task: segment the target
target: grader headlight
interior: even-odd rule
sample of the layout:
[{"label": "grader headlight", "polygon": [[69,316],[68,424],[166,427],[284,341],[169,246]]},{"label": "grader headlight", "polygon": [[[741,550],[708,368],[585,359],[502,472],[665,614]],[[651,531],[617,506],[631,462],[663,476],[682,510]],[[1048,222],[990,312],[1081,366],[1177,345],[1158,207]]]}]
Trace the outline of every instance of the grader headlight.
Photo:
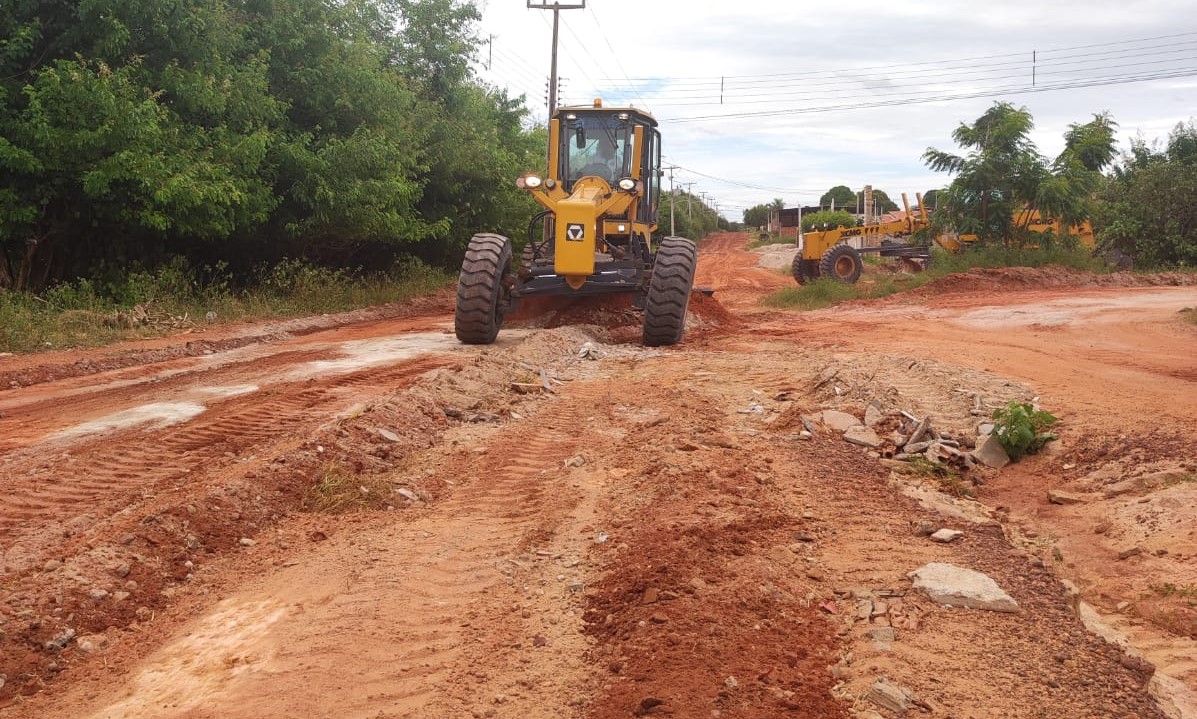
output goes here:
[{"label": "grader headlight", "polygon": [[636,181],[632,178],[626,177],[618,180],[618,186],[622,191],[631,192],[636,189]]},{"label": "grader headlight", "polygon": [[542,184],[542,179],[535,175],[526,175],[517,179],[516,183],[518,188],[525,189],[534,189],[539,188]]}]

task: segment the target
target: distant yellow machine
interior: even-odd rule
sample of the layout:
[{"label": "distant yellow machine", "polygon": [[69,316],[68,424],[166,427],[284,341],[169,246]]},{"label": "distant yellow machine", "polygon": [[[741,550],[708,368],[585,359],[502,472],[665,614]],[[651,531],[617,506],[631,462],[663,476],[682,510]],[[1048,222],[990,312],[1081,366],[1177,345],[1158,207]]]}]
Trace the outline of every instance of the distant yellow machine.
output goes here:
[{"label": "distant yellow machine", "polygon": [[[916,193],[919,214],[912,213],[907,197],[903,192],[904,217],[897,220],[852,227],[829,228],[821,231],[800,232],[797,244],[799,250],[792,263],[792,274],[797,282],[802,284],[820,277],[828,277],[847,284],[856,283],[863,269],[862,253],[877,253],[881,256],[895,259],[912,269],[920,268],[929,258],[929,248],[913,246],[896,240],[913,234],[929,226],[930,219],[920,194]],[[1034,233],[1068,234],[1077,237],[1080,245],[1093,251],[1096,246],[1094,231],[1089,221],[1064,228],[1059,220],[1043,220],[1038,210],[1023,210],[1015,215],[1015,222]],[[949,252],[959,252],[977,241],[977,235],[942,233],[932,239],[936,245]],[[860,249],[849,245],[848,240],[858,238],[865,238]],[[869,239],[882,238],[879,243]]]}]

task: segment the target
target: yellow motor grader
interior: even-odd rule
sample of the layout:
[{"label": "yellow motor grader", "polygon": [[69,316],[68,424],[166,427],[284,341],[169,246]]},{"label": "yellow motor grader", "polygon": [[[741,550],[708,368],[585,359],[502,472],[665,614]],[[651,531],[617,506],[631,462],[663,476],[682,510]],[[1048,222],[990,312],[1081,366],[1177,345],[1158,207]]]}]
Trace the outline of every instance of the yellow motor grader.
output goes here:
[{"label": "yellow motor grader", "polygon": [[[930,248],[911,245],[894,239],[911,235],[929,226],[930,221],[921,196],[916,193],[919,208],[918,215],[912,213],[905,193],[902,193],[905,217],[894,221],[875,223],[854,227],[839,227],[799,233],[797,253],[791,267],[792,275],[800,285],[820,277],[826,277],[851,285],[859,279],[863,269],[862,253],[875,253],[883,257],[895,259],[908,269],[922,269],[930,258]],[[1024,209],[1014,214],[1014,221],[1032,233],[1065,233],[1075,236],[1082,247],[1095,250],[1095,235],[1089,221],[1066,227],[1058,220],[1042,218],[1038,210]],[[932,239],[935,245],[954,254],[977,242],[977,235],[942,233]],[[864,239],[860,248],[849,245],[848,240],[859,237]],[[883,238],[877,245],[869,239]]]},{"label": "yellow motor grader", "polygon": [[546,209],[532,219],[519,268],[515,267],[512,240],[489,232],[472,237],[462,265],[456,298],[455,331],[460,342],[487,345],[495,340],[505,317],[514,311],[521,298],[546,296],[577,296],[616,293],[633,293],[635,306],[644,308],[643,343],[650,346],[673,345],[682,339],[697,257],[695,243],[682,237],[666,237],[655,243],[661,175],[661,139],[655,118],[635,108],[607,108],[597,99],[592,106],[558,108],[550,119],[548,165],[545,175],[525,174],[515,182]]}]

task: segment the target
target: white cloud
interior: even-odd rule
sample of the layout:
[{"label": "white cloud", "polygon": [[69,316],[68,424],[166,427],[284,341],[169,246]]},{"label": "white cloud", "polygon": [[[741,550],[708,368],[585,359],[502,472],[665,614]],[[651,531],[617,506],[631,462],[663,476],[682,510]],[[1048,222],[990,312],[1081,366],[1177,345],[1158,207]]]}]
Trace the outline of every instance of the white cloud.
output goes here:
[{"label": "white cloud", "polygon": [[[999,4],[951,1],[863,2],[845,6],[775,0],[721,4],[667,0],[587,0],[587,9],[561,11],[559,74],[565,78],[562,99],[581,104],[601,95],[609,104],[629,102],[650,110],[660,120],[669,161],[699,173],[773,189],[751,189],[678,170],[674,177],[714,196],[725,207],[743,208],[781,196],[791,205],[812,202],[833,184],[875,185],[894,197],[946,184],[948,176],[928,172],[920,157],[928,146],[952,150],[951,132],[961,121],[972,121],[1000,98],[1028,108],[1037,122],[1033,138],[1046,156],[1059,153],[1067,126],[1108,110],[1119,124],[1122,146],[1138,134],[1152,140],[1191,116],[1197,104],[1197,21],[1188,0],[1142,0],[1133,4],[1108,0],[1005,0]],[[491,70],[480,70],[482,78],[528,95],[528,104],[542,121],[551,36],[551,12],[528,9],[522,0],[486,0],[481,34],[494,37]],[[688,117],[860,104],[1028,85],[1033,50],[1037,87],[1103,77],[1173,73],[1176,77],[1143,82],[824,112],[681,122]],[[719,104],[719,80],[724,77],[724,105]]]}]

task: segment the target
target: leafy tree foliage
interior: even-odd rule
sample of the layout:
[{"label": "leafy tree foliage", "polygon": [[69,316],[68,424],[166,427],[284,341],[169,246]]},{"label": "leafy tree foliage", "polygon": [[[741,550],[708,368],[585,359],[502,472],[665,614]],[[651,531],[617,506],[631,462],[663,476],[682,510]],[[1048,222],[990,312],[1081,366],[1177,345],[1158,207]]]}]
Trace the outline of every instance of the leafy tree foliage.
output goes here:
[{"label": "leafy tree foliage", "polygon": [[858,204],[857,193],[845,185],[839,185],[832,188],[821,196],[819,203],[821,207],[829,208],[833,204],[838,209],[844,209],[848,211],[853,211]]},{"label": "leafy tree foliage", "polygon": [[677,235],[695,240],[699,240],[716,231],[728,229],[730,224],[720,216],[698,196],[684,191],[678,191],[675,198],[668,193],[662,196],[659,216],[660,230],[661,234],[668,234],[669,228],[671,203],[674,203],[674,219]]},{"label": "leafy tree foliage", "polygon": [[1175,126],[1163,148],[1138,139],[1114,168],[1099,196],[1104,200],[1099,237],[1102,244],[1132,256],[1138,266],[1197,266],[1197,204],[1192,201],[1197,195],[1197,125],[1191,122]]},{"label": "leafy tree foliage", "polygon": [[511,178],[543,161],[544,131],[527,129],[523,101],[477,84],[470,71],[478,12],[472,2],[451,0],[12,0],[0,6],[0,288],[39,288],[58,279],[97,273],[97,268],[153,266],[174,255],[246,269],[257,262],[296,255],[330,263],[387,265],[403,253],[446,262],[472,232],[483,228],[514,233],[534,210],[529,199],[515,188]]},{"label": "leafy tree foliage", "polygon": [[825,210],[807,215],[803,215],[801,224],[803,232],[815,231],[840,227],[853,227],[858,224],[855,216],[845,210]]},{"label": "leafy tree foliage", "polygon": [[1092,121],[1083,125],[1073,124],[1065,135],[1066,148],[1053,163],[1040,154],[1029,136],[1034,123],[1028,111],[1005,102],[998,102],[972,124],[961,124],[952,135],[956,143],[970,152],[964,156],[929,148],[924,154],[925,161],[933,170],[950,172],[955,177],[950,186],[937,193],[935,224],[978,236],[982,240],[1018,246],[1029,239],[1025,223],[1018,223],[1019,210],[1039,210],[1046,216],[1073,223],[1091,218],[1096,210],[1091,197],[1101,182],[1100,172],[1115,157],[1114,122],[1105,114],[1096,115]]},{"label": "leafy tree foliage", "polygon": [[882,190],[874,189],[873,194],[874,202],[876,206],[881,213],[896,211],[900,207]]},{"label": "leafy tree foliage", "polygon": [[744,210],[743,215],[743,223],[748,227],[762,227],[768,224],[771,212],[774,210],[770,204],[760,204]]}]

